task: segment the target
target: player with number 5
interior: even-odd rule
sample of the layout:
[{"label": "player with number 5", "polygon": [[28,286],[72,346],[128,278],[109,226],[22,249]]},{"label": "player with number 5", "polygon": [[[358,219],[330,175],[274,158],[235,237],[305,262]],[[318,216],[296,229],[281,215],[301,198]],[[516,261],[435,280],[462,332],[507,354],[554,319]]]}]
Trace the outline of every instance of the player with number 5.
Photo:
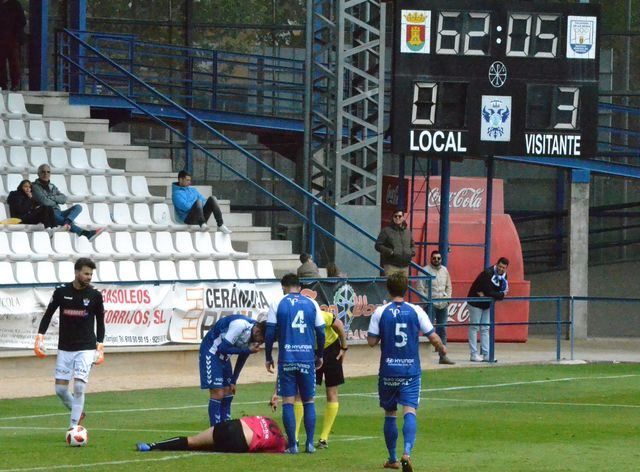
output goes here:
[{"label": "player with number 5", "polygon": [[[419,335],[421,331],[441,355],[446,355],[446,347],[436,333],[426,313],[421,307],[404,301],[404,296],[408,287],[408,279],[404,273],[392,273],[387,280],[387,289],[392,298],[391,302],[377,308],[371,316],[368,332],[368,345],[373,347],[380,343],[381,349],[378,385],[380,406],[385,410],[384,435],[389,457],[383,468],[398,469],[402,468],[403,472],[412,472],[410,454],[415,441],[417,428],[416,413],[420,399],[421,377],[421,370],[419,352]],[[396,419],[398,403],[403,406],[403,428],[404,450],[399,462],[396,453],[396,445],[398,434]]]},{"label": "player with number 5", "polygon": [[300,294],[301,288],[300,282],[296,274],[288,273],[280,280],[284,293],[283,297],[271,304],[268,315],[265,342],[266,367],[268,372],[273,373],[274,363],[272,356],[273,341],[278,340],[278,367],[277,392],[282,398],[283,405],[282,409],[283,421],[288,440],[288,447],[286,453],[298,453],[295,434],[296,424],[294,410],[295,395],[299,393],[303,403],[306,438],[306,453],[314,453],[314,434],[316,415],[314,402],[315,390],[315,370],[321,368],[325,339],[325,322],[318,304],[313,300]]}]

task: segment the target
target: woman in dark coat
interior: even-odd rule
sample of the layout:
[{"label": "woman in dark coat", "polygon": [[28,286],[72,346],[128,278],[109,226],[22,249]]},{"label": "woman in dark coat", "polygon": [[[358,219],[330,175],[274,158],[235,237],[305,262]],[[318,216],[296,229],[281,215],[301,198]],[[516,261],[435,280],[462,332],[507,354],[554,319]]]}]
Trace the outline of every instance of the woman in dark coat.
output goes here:
[{"label": "woman in dark coat", "polygon": [[10,213],[12,218],[19,218],[23,224],[43,224],[48,228],[56,226],[54,219],[53,208],[39,205],[33,198],[32,193],[32,185],[30,181],[25,179],[21,181],[17,189],[9,193],[7,200],[10,208]]}]

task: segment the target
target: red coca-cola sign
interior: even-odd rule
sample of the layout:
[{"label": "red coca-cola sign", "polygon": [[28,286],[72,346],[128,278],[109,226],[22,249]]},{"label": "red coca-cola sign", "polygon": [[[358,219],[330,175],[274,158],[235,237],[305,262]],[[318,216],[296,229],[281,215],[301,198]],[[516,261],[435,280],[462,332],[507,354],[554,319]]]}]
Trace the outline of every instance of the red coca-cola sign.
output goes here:
[{"label": "red coca-cola sign", "polygon": [[[450,192],[450,208],[457,208],[480,209],[484,206],[484,198],[485,188],[464,187],[456,191]],[[429,190],[428,195],[428,207],[440,207],[441,201],[441,189],[437,187]]]}]

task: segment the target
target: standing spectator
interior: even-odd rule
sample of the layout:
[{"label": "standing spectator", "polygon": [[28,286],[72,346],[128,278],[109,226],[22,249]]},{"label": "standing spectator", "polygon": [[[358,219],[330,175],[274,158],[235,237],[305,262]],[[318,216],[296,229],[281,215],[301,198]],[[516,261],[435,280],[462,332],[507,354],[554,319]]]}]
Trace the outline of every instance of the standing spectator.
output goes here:
[{"label": "standing spectator", "polygon": [[[452,294],[452,287],[450,275],[447,268],[442,265],[442,255],[437,249],[431,252],[430,263],[422,268],[434,278],[431,281],[431,294],[432,300],[447,298],[451,298]],[[446,328],[448,317],[448,302],[443,301],[441,302],[432,302],[433,308],[431,322],[436,324],[436,332],[445,346],[447,345]],[[417,287],[419,292],[428,297],[429,292],[425,282],[420,280]],[[440,354],[439,363],[451,365],[456,364],[444,354]]]},{"label": "standing spectator", "polygon": [[[55,311],[60,307],[58,350],[55,372],[55,391],[57,395],[71,412],[70,428],[79,424],[84,418],[85,389],[93,363],[100,365],[104,360],[103,342],[105,334],[103,295],[90,284],[95,266],[94,262],[87,258],[79,258],[74,264],[75,274],[74,281],[60,286],[55,289],[39,326],[34,345],[34,351],[37,357],[42,358],[46,357],[44,350],[44,336]],[[74,379],[73,395],[69,392],[70,379]]]},{"label": "standing spectator", "polygon": [[306,253],[302,253],[299,257],[301,264],[297,269],[297,274],[298,278],[319,278],[320,276],[319,271],[317,265],[313,262],[311,254]]},{"label": "standing spectator", "polygon": [[213,214],[219,230],[226,234],[231,234],[232,231],[224,224],[222,214],[216,198],[212,196],[206,198],[195,188],[191,186],[192,180],[192,176],[187,171],[183,170],[178,173],[178,182],[172,183],[172,201],[174,206],[176,218],[179,221],[191,225],[199,225],[206,229],[206,224],[212,214]]},{"label": "standing spectator", "polygon": [[278,357],[277,392],[282,398],[283,421],[288,440],[288,447],[286,452],[296,454],[298,450],[295,433],[296,425],[294,410],[295,395],[299,393],[303,404],[306,435],[306,453],[315,453],[314,440],[314,432],[316,420],[316,414],[314,402],[315,390],[315,370],[322,367],[325,338],[325,323],[318,304],[313,300],[300,294],[301,286],[298,277],[291,273],[285,275],[281,280],[284,296],[271,305],[268,313],[265,343],[266,369],[272,374],[274,365],[272,354],[273,344],[277,337],[279,349]]},{"label": "standing spectator", "polygon": [[53,208],[45,206],[39,205],[33,197],[32,192],[32,185],[30,181],[26,179],[21,181],[16,190],[10,192],[7,199],[7,203],[9,204],[11,217],[20,219],[23,224],[42,224],[47,228],[56,227]]},{"label": "standing spectator", "polygon": [[0,89],[7,90],[9,89],[7,77],[7,61],[9,66],[9,72],[11,84],[11,90],[16,91],[20,90],[21,86],[21,46],[25,39],[24,30],[26,23],[24,11],[18,0],[0,0]]},{"label": "standing spectator", "polygon": [[410,263],[415,254],[415,248],[413,239],[410,231],[407,226],[404,213],[401,208],[393,213],[392,221],[390,225],[382,229],[375,244],[375,248],[381,255],[381,264],[383,267],[385,275],[388,276],[395,272],[401,272],[408,276]]},{"label": "standing spectator", "polygon": [[[266,325],[265,321],[258,323],[254,319],[240,315],[231,315],[218,320],[202,341],[199,353],[199,364],[201,389],[209,389],[210,397],[208,406],[210,425],[214,426],[220,423],[231,419],[231,404],[236,391],[236,386],[239,375],[250,354],[258,352],[263,341]],[[238,355],[233,372],[231,366],[230,355]]]},{"label": "standing spectator", "polygon": [[102,232],[105,228],[100,228],[96,230],[85,230],[75,224],[74,221],[81,212],[83,208],[79,205],[73,205],[66,210],[62,211],[59,205],[66,203],[67,198],[54,184],[50,182],[51,171],[49,165],[43,164],[38,167],[38,177],[32,185],[33,197],[38,204],[53,209],[55,225],[63,227],[79,236],[85,236],[91,241]]},{"label": "standing spectator", "polygon": [[[384,435],[389,455],[388,460],[383,464],[383,468],[398,469],[402,468],[403,472],[412,471],[410,456],[416,437],[417,426],[416,413],[420,400],[421,374],[419,351],[419,333],[422,332],[439,353],[446,355],[446,348],[435,331],[427,315],[421,307],[405,302],[403,298],[408,287],[408,279],[403,273],[394,273],[387,278],[387,290],[392,298],[391,302],[377,308],[371,316],[367,339],[369,346],[373,347],[380,343],[381,349],[378,384],[379,404],[385,410]],[[398,404],[403,405],[403,429],[404,450],[399,462],[397,457],[396,448],[398,433],[396,418]]]},{"label": "standing spectator", "polygon": [[[490,312],[491,302],[475,301],[469,302],[470,323],[468,331],[468,341],[470,349],[470,360],[473,362],[489,361],[489,350],[490,338],[489,334]],[[508,292],[508,283],[506,273],[509,261],[506,257],[501,257],[495,265],[484,270],[477,276],[469,290],[468,297],[490,297],[496,300],[502,300]],[[481,349],[482,356],[478,355],[477,342],[478,327],[480,331]]]}]

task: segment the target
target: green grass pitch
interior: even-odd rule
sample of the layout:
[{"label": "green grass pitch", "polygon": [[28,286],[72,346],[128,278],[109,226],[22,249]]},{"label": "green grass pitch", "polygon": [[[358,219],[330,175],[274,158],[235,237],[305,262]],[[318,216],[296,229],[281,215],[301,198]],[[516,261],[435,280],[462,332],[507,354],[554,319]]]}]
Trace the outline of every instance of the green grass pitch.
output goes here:
[{"label": "green grass pitch", "polygon": [[[422,384],[422,400],[418,415],[418,434],[412,457],[415,471],[640,471],[640,371],[635,364],[590,364],[444,369],[425,373]],[[85,448],[71,448],[63,441],[69,415],[55,396],[41,398],[0,401],[0,471],[66,470],[241,471],[379,471],[387,455],[382,432],[383,414],[377,403],[375,377],[350,378],[341,389],[340,411],[327,449],[312,455],[223,454],[154,452],[140,454],[134,450],[135,442],[159,440],[176,435],[193,434],[207,427],[206,394],[197,388],[165,389],[108,393],[87,393],[85,426],[89,431],[89,445]],[[267,405],[274,384],[239,385],[233,408],[234,416],[257,414],[270,415]],[[320,389],[316,438],[321,425],[325,401]],[[397,444],[401,452],[402,433]],[[280,420],[280,408],[275,417]]]}]

